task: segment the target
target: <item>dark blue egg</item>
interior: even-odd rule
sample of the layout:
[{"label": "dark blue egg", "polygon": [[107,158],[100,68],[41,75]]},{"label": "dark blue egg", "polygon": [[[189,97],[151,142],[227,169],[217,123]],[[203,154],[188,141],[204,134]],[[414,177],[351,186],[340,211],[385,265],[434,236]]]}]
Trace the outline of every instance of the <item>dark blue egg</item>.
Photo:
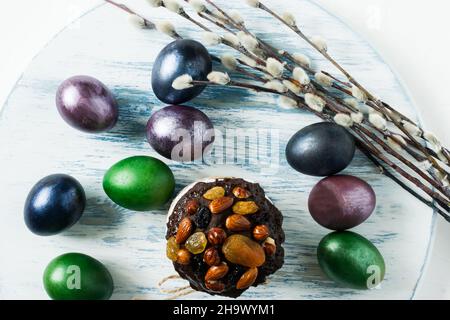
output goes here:
[{"label": "dark blue egg", "polygon": [[315,176],[326,176],[335,174],[345,169],[353,159],[355,151],[355,142],[353,136],[344,128],[336,124],[327,122],[323,122],[308,126],[297,132],[289,141],[286,148],[286,157],[289,164],[296,170],[304,174]]},{"label": "dark blue egg", "polygon": [[26,200],[24,210],[24,217],[26,225],[33,233],[43,236],[55,235],[73,226],[81,217],[85,208],[86,202],[85,193],[80,183],[71,176],[63,174],[54,174],[46,177],[40,180],[31,190]]},{"label": "dark blue egg", "polygon": [[207,75],[212,71],[212,60],[206,48],[201,43],[191,40],[176,40],[165,47],[159,54],[154,63],[152,74],[152,87],[154,92],[158,99],[168,104],[178,104],[189,101],[197,96],[204,90],[205,86],[196,86],[182,90],[177,90],[172,87],[172,83],[178,77],[185,74],[189,74],[194,80],[207,80]]}]

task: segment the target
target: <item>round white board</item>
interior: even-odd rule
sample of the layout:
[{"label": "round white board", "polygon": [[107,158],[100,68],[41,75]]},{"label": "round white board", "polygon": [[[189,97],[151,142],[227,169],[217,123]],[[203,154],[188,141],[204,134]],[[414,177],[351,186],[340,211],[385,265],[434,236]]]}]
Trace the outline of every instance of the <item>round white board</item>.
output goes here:
[{"label": "round white board", "polygon": [[[93,256],[105,263],[115,279],[114,299],[129,299],[135,297],[163,299],[168,297],[158,291],[157,284],[161,278],[174,273],[171,263],[165,256],[165,210],[141,213],[121,209],[106,198],[101,186],[103,174],[112,164],[128,156],[144,154],[159,157],[147,144],[145,138],[145,125],[151,113],[162,106],[150,89],[150,75],[156,55],[171,39],[154,31],[138,30],[129,25],[124,13],[107,4],[93,10],[65,29],[36,57],[14,89],[0,118],[0,215],[0,251],[2,255],[0,271],[0,298],[47,299],[42,282],[43,269],[51,259],[65,252],[82,252]],[[316,261],[316,245],[329,231],[317,225],[309,215],[306,205],[309,191],[319,179],[298,174],[287,165],[284,155],[284,148],[289,137],[304,126],[319,121],[314,116],[295,110],[278,109],[275,97],[232,89],[208,88],[202,95],[188,104],[205,112],[213,121],[217,129],[231,136],[233,129],[258,129],[261,138],[266,130],[273,130],[274,142],[270,165],[262,158],[264,148],[259,150],[256,143],[249,142],[250,163],[238,161],[221,164],[183,164],[166,161],[173,171],[177,182],[177,191],[197,179],[209,176],[232,175],[259,182],[284,215],[286,261],[282,269],[275,274],[268,285],[250,289],[241,297],[251,299],[311,299],[330,298],[343,299],[412,298],[417,290],[426,262],[432,235],[434,216],[431,211],[382,175],[359,152],[346,172],[367,180],[375,189],[378,200],[376,211],[369,220],[354,230],[372,241],[381,250],[387,265],[386,279],[378,290],[358,291],[338,287],[324,277]],[[336,18],[309,1],[303,0],[276,1],[266,0],[267,4],[295,15],[307,34],[327,37],[330,52],[372,90],[413,118],[418,118],[409,98],[391,70],[371,47]],[[73,175],[84,185],[88,198],[88,206],[80,222],[67,232],[53,237],[38,237],[29,232],[23,221],[23,204],[28,192],[38,179],[57,172]],[[61,81],[74,74],[88,74],[101,80],[113,90],[120,104],[120,122],[110,133],[94,135],[81,133],[67,126],[58,115],[54,101],[55,92]],[[220,0],[226,8],[239,10],[250,28],[272,43],[294,52],[302,52],[312,56],[317,67],[330,68],[296,36],[263,13],[245,6],[238,0]],[[171,19],[182,36],[200,39],[198,29],[163,9],[153,9],[145,6],[143,1],[127,1],[130,5],[154,20]],[[210,297],[203,293],[193,293],[186,298],[203,299]],[[237,159],[241,159],[246,146],[239,143]],[[227,153],[234,154],[235,145],[226,143]],[[210,51],[218,55],[225,48],[213,47]]]}]

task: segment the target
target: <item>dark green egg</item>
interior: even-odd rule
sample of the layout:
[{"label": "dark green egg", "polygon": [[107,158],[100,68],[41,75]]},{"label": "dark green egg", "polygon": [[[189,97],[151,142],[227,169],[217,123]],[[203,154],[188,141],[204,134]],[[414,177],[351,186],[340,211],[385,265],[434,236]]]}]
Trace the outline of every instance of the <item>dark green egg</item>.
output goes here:
[{"label": "dark green egg", "polygon": [[106,173],[103,180],[103,186],[104,190],[110,199],[117,204],[127,209],[139,211],[146,211],[158,208],[166,204],[173,194],[175,186],[175,181],[173,173],[165,163],[155,158],[146,156],[134,156],[120,161],[111,167]]},{"label": "dark green egg", "polygon": [[321,268],[328,277],[340,285],[350,288],[359,289],[372,289],[379,285],[384,278],[385,272],[385,263],[381,254],[375,246],[367,239],[353,232],[346,231],[344,232],[334,232],[329,234],[322,239],[317,250],[318,261]]},{"label": "dark green egg", "polygon": [[110,298],[113,292],[114,287],[111,275],[105,266],[97,260],[87,255],[79,253],[68,253],[57,257],[49,263],[44,272],[43,280],[45,289],[51,299],[58,300],[106,300]]}]

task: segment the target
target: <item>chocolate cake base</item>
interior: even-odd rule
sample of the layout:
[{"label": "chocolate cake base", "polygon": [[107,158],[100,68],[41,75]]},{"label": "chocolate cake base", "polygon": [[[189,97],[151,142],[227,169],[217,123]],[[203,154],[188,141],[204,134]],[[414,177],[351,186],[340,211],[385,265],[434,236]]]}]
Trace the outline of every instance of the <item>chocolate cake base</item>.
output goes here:
[{"label": "chocolate cake base", "polygon": [[[166,239],[177,236],[180,223],[184,218],[190,218],[192,225],[191,234],[195,232],[204,232],[206,236],[211,228],[222,228],[226,233],[227,237],[238,234],[248,237],[263,247],[265,252],[265,262],[257,267],[257,278],[250,286],[258,286],[266,281],[266,277],[282,267],[284,260],[284,251],[282,245],[285,239],[284,232],[282,228],[283,217],[281,213],[266,196],[264,191],[259,184],[250,182],[237,178],[214,179],[210,182],[198,182],[175,199],[168,217]],[[188,280],[194,290],[206,292],[213,295],[221,295],[235,298],[241,295],[247,288],[238,289],[237,285],[243,274],[253,266],[244,266],[228,261],[222,249],[222,244],[212,244],[208,241],[205,250],[214,246],[219,254],[221,263],[225,263],[228,267],[226,275],[214,281],[215,284],[220,284],[220,288],[213,288],[204,281],[206,274],[211,267],[204,260],[204,251],[197,254],[191,254],[187,264],[174,260],[174,267],[181,277]],[[234,206],[230,206],[219,213],[212,213],[209,208],[212,201],[205,198],[205,193],[214,187],[222,187],[224,191],[224,197],[231,198],[234,204],[241,201],[254,203],[258,208],[257,212],[249,214],[240,214],[250,222],[251,226],[239,231],[234,231],[227,228],[227,218],[232,215],[236,215],[237,210]],[[268,230],[268,236],[267,240],[254,235],[254,229],[263,226],[263,230]],[[234,194],[237,186],[248,192],[248,197],[243,198]],[[193,201],[198,207],[193,213],[192,206]],[[267,241],[272,242],[272,248],[267,248]],[[181,249],[185,248],[185,242],[179,244]]]}]

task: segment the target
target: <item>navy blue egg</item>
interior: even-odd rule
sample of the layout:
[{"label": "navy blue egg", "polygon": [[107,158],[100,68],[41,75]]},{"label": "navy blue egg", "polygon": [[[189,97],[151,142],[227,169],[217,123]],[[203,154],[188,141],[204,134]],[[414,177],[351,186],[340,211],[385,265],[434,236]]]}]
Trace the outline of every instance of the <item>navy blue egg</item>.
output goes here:
[{"label": "navy blue egg", "polygon": [[172,87],[173,81],[178,77],[185,74],[189,74],[194,80],[207,80],[207,76],[212,70],[212,60],[206,48],[199,42],[192,40],[176,40],[165,47],[159,54],[154,63],[152,71],[152,87],[155,94],[159,100],[169,104],[178,104],[189,101],[197,96],[204,90],[205,86],[196,86],[182,90],[177,90]]},{"label": "navy blue egg", "polygon": [[327,122],[321,122],[306,127],[297,132],[289,141],[286,148],[286,157],[289,164],[296,170],[304,174],[315,176],[327,176],[335,174],[345,169],[353,159],[355,151],[355,142],[353,136],[344,128],[336,124]]},{"label": "navy blue egg", "polygon": [[37,182],[30,192],[26,200],[24,210],[24,219],[27,226],[33,233],[43,236],[55,235],[73,226],[81,217],[85,208],[86,202],[85,193],[80,183],[71,176],[63,174],[54,174],[46,177]]}]

